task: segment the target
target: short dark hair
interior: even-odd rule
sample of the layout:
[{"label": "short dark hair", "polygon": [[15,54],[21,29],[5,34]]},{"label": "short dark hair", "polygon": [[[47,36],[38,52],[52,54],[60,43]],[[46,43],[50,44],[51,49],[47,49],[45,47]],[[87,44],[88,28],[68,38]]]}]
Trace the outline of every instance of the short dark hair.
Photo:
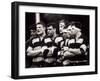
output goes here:
[{"label": "short dark hair", "polygon": [[64,22],[66,25],[66,20],[65,19],[61,19],[59,22],[59,23]]},{"label": "short dark hair", "polygon": [[64,22],[65,23],[65,27],[63,28],[67,28],[67,27],[69,23],[69,21],[64,19],[61,19],[59,22],[59,23]]},{"label": "short dark hair", "polygon": [[53,21],[52,23],[47,24],[47,29],[50,25],[51,26],[56,29],[56,25]]},{"label": "short dark hair", "polygon": [[37,23],[36,24],[36,25],[40,24],[44,26],[42,27],[46,27],[45,23],[41,21]]},{"label": "short dark hair", "polygon": [[79,22],[71,21],[73,22],[70,22],[67,26],[68,28],[69,25],[78,27],[80,30],[82,26],[83,25]]}]

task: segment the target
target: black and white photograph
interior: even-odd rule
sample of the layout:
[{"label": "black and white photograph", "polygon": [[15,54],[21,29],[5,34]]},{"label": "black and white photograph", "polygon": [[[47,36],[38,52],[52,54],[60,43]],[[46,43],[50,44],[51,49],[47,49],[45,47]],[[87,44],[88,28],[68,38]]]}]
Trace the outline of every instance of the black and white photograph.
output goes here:
[{"label": "black and white photograph", "polygon": [[25,33],[26,38],[25,42],[26,46],[26,68],[43,67],[50,67],[65,66],[69,66],[84,65],[88,65],[89,63],[89,15],[85,15],[61,14],[39,13],[33,13],[27,12],[25,13],[25,17],[26,35]]},{"label": "black and white photograph", "polygon": [[13,2],[12,5],[12,54],[11,59],[12,57],[11,63],[12,67],[11,68],[11,77],[15,79],[34,78],[48,77],[63,76],[79,75],[92,74],[97,74],[97,7],[95,6],[66,5],[56,4],[41,3],[21,2]]}]

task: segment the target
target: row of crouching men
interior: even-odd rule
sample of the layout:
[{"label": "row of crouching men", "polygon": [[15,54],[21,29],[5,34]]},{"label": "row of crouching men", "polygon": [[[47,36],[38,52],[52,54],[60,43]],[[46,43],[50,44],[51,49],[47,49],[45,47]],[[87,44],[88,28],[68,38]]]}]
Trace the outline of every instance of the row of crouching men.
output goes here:
[{"label": "row of crouching men", "polygon": [[29,63],[27,67],[50,67],[63,66],[78,65],[87,64],[87,55],[88,57],[87,49],[87,45],[85,43],[84,36],[83,36],[81,31],[83,30],[81,30],[82,24],[79,22],[70,22],[66,24],[67,23],[63,20],[59,21],[59,34],[57,34],[57,28],[55,23],[50,23],[46,25],[42,22],[37,23],[36,25],[36,29],[35,34],[33,34],[30,38],[27,43],[26,57],[28,60],[29,61],[25,63]]}]

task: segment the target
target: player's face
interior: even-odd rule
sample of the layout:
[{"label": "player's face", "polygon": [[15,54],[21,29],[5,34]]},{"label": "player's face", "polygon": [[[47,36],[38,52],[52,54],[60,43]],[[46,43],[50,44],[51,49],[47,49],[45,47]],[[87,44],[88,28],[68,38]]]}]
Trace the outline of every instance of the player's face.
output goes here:
[{"label": "player's face", "polygon": [[30,30],[31,37],[32,36],[34,35],[34,31],[32,30]]},{"label": "player's face", "polygon": [[49,36],[53,36],[55,29],[54,30],[53,26],[49,26],[48,28],[47,26],[47,35]]},{"label": "player's face", "polygon": [[37,33],[38,35],[43,34],[44,30],[45,32],[45,26],[44,28],[42,24],[38,24],[36,27]]},{"label": "player's face", "polygon": [[59,25],[59,32],[62,33],[64,26],[65,28],[65,23],[64,22],[60,22]]},{"label": "player's face", "polygon": [[63,32],[63,35],[64,39],[70,38],[71,34],[71,31],[67,30],[66,32]]},{"label": "player's face", "polygon": [[78,33],[77,27],[73,25],[74,26],[69,25],[67,29],[70,31],[71,31],[71,35],[76,35],[77,31]]}]

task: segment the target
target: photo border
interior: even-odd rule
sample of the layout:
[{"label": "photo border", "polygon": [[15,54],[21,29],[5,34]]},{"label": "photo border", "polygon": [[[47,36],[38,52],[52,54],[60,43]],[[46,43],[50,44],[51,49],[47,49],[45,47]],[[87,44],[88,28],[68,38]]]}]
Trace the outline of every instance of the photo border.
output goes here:
[{"label": "photo border", "polygon": [[[97,19],[97,15],[98,11],[96,6],[89,6],[73,5],[66,5],[62,4],[64,5],[58,4],[53,4],[43,3],[39,3],[23,2],[12,2],[11,13],[12,17],[11,18],[12,22],[11,20],[12,25],[11,23],[12,27],[11,34],[12,37],[11,38],[11,48],[12,46],[11,53],[12,51],[11,56],[11,77],[15,79],[19,79],[32,78],[37,78],[48,77],[52,77],[65,76],[80,75],[95,74],[97,74],[97,68],[98,70],[97,66],[98,68],[97,63],[98,65],[97,59],[98,61],[97,56],[98,47],[97,49],[98,42],[97,44],[98,40],[97,42],[97,23],[98,25],[97,21],[98,23]],[[77,9],[75,8],[80,9],[88,9],[92,10],[91,9],[95,11],[95,71],[83,72],[71,73],[67,73],[51,74],[36,75],[20,76],[19,75],[19,7],[20,5],[29,6],[38,6],[51,7],[66,8],[70,8]]]}]

